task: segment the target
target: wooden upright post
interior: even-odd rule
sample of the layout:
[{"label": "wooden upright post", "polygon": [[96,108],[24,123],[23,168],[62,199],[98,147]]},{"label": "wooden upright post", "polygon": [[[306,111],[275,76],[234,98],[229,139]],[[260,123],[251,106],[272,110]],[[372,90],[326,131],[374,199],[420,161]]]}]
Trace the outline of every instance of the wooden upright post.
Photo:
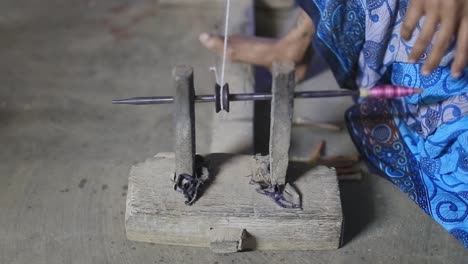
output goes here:
[{"label": "wooden upright post", "polygon": [[195,167],[195,148],[196,144],[195,137],[195,114],[194,99],[195,93],[192,67],[186,66],[176,66],[173,71],[173,76],[175,84],[176,95],[175,98],[175,160],[176,168],[175,172],[176,178],[182,174],[194,175]]},{"label": "wooden upright post", "polygon": [[294,63],[275,63],[273,66],[273,85],[272,90],[271,113],[270,138],[269,150],[270,154],[270,170],[272,182],[273,185],[284,186],[286,183],[286,173],[288,168],[292,121],[293,115],[294,93],[295,84]]}]

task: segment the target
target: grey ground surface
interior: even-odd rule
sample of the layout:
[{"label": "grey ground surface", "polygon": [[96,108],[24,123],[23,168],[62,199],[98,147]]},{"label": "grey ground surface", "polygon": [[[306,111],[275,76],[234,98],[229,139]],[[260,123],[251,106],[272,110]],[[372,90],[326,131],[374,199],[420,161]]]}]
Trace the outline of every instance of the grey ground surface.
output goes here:
[{"label": "grey ground surface", "polygon": [[[220,21],[219,7],[209,5],[182,8],[158,6],[155,1],[133,1],[129,6],[118,1],[48,0],[40,1],[10,0],[0,2],[0,147],[0,263],[271,263],[466,263],[468,252],[396,188],[381,178],[367,175],[363,181],[342,183],[341,188],[346,222],[344,247],[336,251],[316,252],[251,252],[229,255],[214,255],[209,250],[127,242],[124,231],[124,213],[128,171],[131,166],[159,152],[172,151],[173,136],[171,107],[131,107],[110,105],[111,99],[120,97],[172,94],[171,70],[174,65],[184,63],[194,65],[197,91],[207,93],[212,91],[212,76],[206,69],[216,61],[215,57],[200,47],[196,39],[199,32],[215,28]],[[329,153],[347,154],[354,151],[345,132],[331,133],[309,128],[293,130],[293,155],[306,155],[322,137],[329,139]],[[314,102],[298,101],[296,114],[320,120],[340,122],[349,101],[332,99]],[[208,149],[210,137],[208,133],[213,110],[211,105],[197,106],[198,151],[203,153]],[[316,77],[298,87],[302,89],[313,87],[336,88],[329,71],[319,69],[322,62],[318,61]]]}]

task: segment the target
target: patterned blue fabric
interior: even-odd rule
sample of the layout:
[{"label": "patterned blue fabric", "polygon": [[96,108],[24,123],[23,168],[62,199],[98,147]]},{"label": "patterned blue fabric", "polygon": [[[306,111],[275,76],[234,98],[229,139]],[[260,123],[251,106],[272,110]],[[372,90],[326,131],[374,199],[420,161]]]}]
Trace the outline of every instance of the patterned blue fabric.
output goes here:
[{"label": "patterned blue fabric", "polygon": [[[307,12],[314,22],[316,29],[315,39],[313,43],[315,48],[322,56],[326,57],[329,64],[333,71],[338,82],[341,87],[356,88],[355,78],[357,67],[357,63],[364,43],[365,33],[365,25],[361,22],[365,20],[364,3],[359,0],[341,1],[331,0],[315,1],[307,0],[298,2],[306,12]],[[346,32],[346,34],[335,34],[338,32]]]},{"label": "patterned blue fabric", "polygon": [[408,58],[421,27],[417,28],[412,40],[408,41],[402,40],[399,33],[408,7],[408,0],[369,0],[365,2],[357,0],[303,0],[298,3],[308,12],[313,19],[317,29],[317,36],[314,40],[314,47],[331,62],[331,67],[342,87],[372,87],[380,83],[389,83],[411,87],[423,88],[425,93],[397,100],[367,99],[352,107],[346,114],[349,131],[356,146],[372,168],[395,184],[429,215],[457,238],[468,248],[468,115],[468,67],[461,79],[453,79],[450,75],[450,65],[453,60],[454,52],[453,44],[444,57],[440,66],[431,76],[421,76],[420,70],[431,47],[424,53],[419,64],[408,64]]}]

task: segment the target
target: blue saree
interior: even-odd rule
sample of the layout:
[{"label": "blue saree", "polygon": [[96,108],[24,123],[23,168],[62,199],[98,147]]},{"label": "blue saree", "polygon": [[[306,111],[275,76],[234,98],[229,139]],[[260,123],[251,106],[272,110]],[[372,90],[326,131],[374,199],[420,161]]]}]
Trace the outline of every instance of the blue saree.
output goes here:
[{"label": "blue saree", "polygon": [[344,88],[356,89],[358,87],[370,88],[378,84],[387,83],[424,89],[424,93],[401,99],[365,99],[349,109],[345,115],[350,135],[356,146],[373,170],[389,180],[397,186],[423,210],[468,248],[468,115],[468,67],[461,78],[453,79],[450,75],[450,67],[454,54],[454,46],[447,52],[440,65],[431,76],[421,76],[420,69],[431,47],[426,52],[417,64],[408,63],[409,54],[416,40],[420,27],[416,29],[413,39],[409,41],[401,40],[400,30],[408,5],[408,0],[300,0],[299,4],[312,18],[317,28],[313,43],[315,50],[326,58],[340,86]]}]

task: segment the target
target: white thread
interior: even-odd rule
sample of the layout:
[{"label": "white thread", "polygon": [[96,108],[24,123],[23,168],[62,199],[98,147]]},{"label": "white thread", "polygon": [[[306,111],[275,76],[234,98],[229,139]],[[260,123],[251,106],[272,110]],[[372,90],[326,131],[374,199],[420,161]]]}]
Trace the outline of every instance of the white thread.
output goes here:
[{"label": "white thread", "polygon": [[[210,71],[214,72],[216,83],[220,86],[221,90],[221,95],[224,94],[225,74],[226,64],[227,58],[227,54],[228,36],[229,30],[230,8],[230,4],[231,4],[230,0],[226,0],[226,7],[225,22],[224,35],[224,39],[223,56],[222,61],[221,78],[220,78],[216,67],[210,67]],[[221,102],[221,109],[224,109],[224,104],[222,99]]]},{"label": "white thread", "polygon": [[219,79],[219,76],[217,70],[218,69],[214,66],[213,66],[209,68],[210,71],[214,73],[215,77],[215,80],[218,85],[220,81]]},{"label": "white thread", "polygon": [[227,55],[228,35],[229,26],[230,12],[230,0],[227,0],[226,8],[225,21],[224,40],[224,46],[223,53],[222,66],[221,79],[221,83],[219,83],[222,89],[225,83],[224,81],[225,75],[225,71]]}]

